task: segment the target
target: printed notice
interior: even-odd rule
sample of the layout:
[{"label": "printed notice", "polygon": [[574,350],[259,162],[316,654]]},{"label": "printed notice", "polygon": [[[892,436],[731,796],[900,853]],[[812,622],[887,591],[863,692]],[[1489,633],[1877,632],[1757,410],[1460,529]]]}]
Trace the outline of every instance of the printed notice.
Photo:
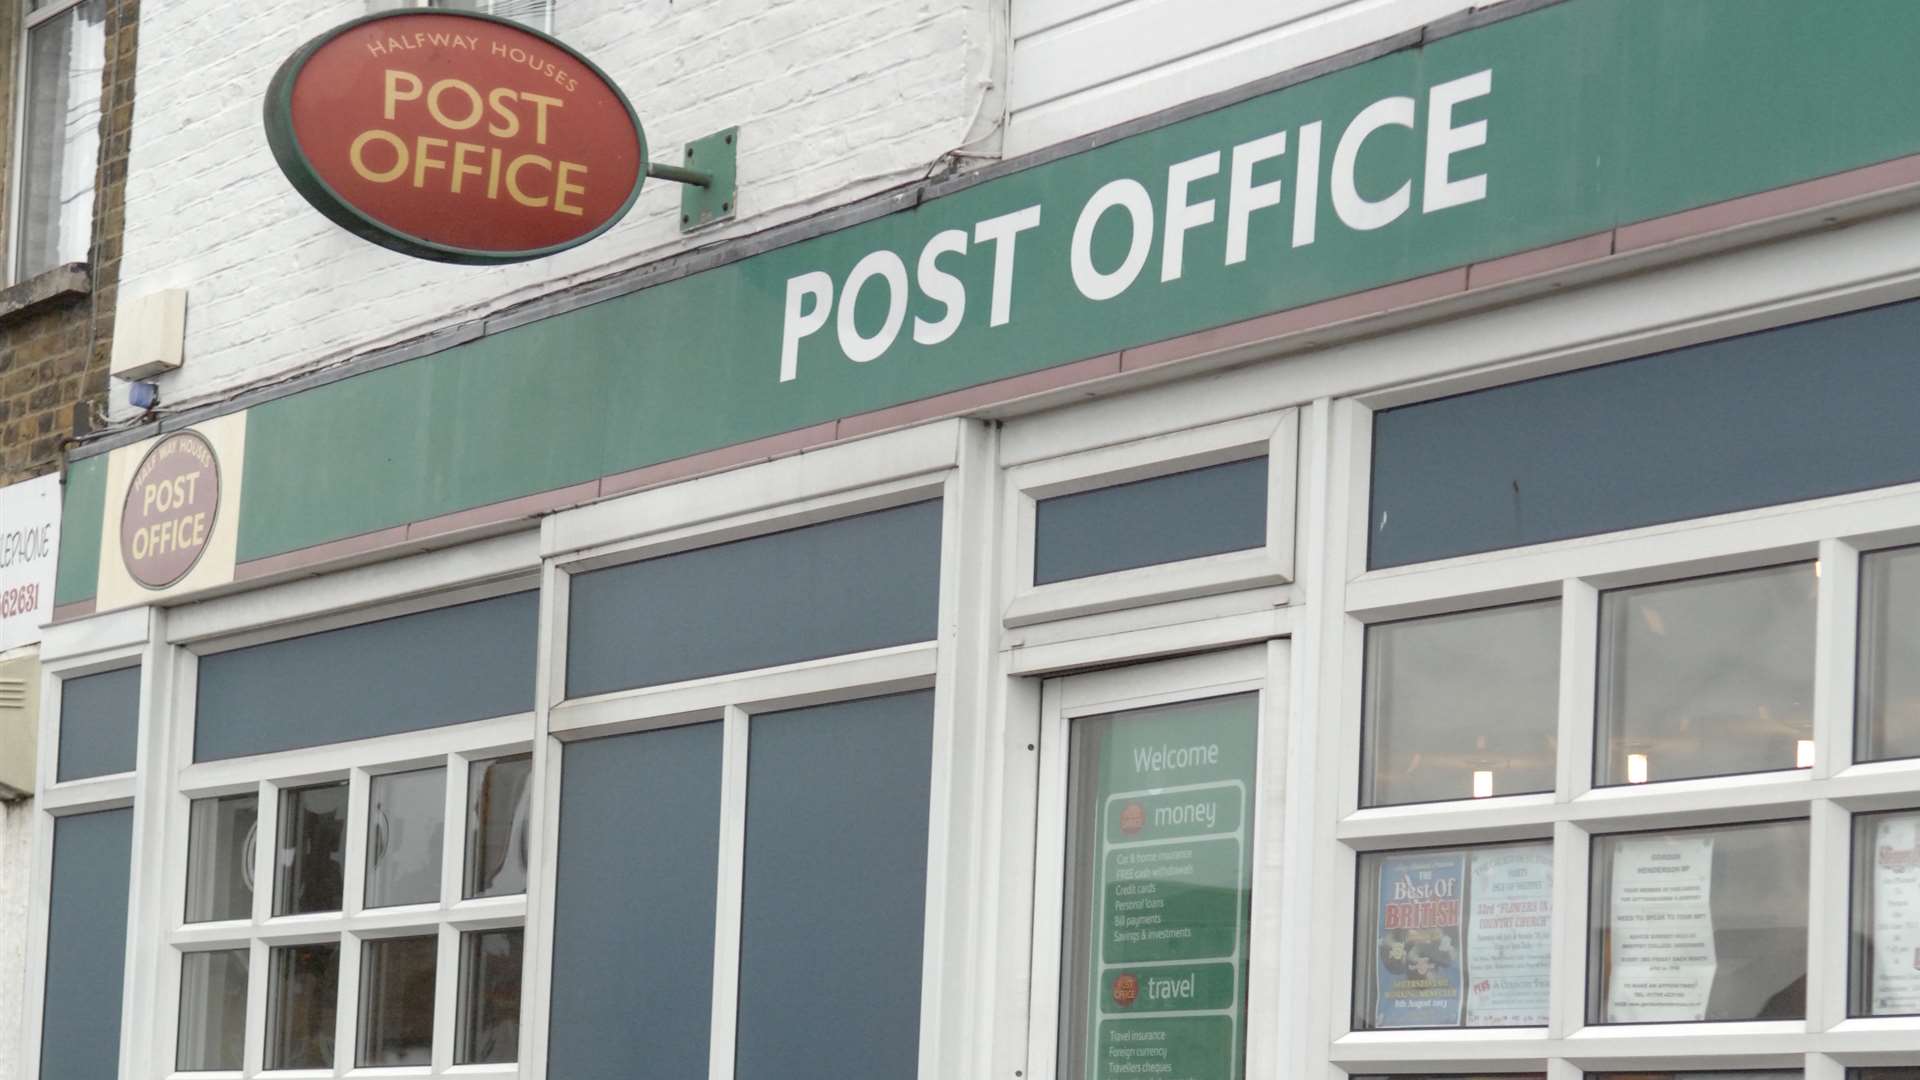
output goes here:
[{"label": "printed notice", "polygon": [[1376,930],[1376,1026],[1383,1028],[1451,1026],[1460,1023],[1464,986],[1460,945],[1467,857],[1461,852],[1393,856],[1380,860],[1378,915]]},{"label": "printed notice", "polygon": [[1872,987],[1872,1012],[1876,1014],[1920,1014],[1920,814],[1883,817],[1877,823],[1873,842]]},{"label": "printed notice", "polygon": [[1257,698],[1241,696],[1122,714],[1107,720],[1097,751],[1099,774],[1087,812],[1096,815],[1098,841],[1092,895],[1090,997],[1085,1013],[1084,1080],[1238,1080],[1242,1073],[1249,862],[1249,798],[1253,776]]},{"label": "printed notice", "polygon": [[1621,837],[1614,848],[1610,901],[1610,968],[1606,1013],[1608,1022],[1694,1021],[1704,1019],[1717,968],[1711,897],[1714,839],[1710,837]]},{"label": "printed notice", "polygon": [[1465,1023],[1469,1026],[1516,1026],[1545,1025],[1548,1021],[1553,851],[1550,844],[1490,848],[1472,854],[1467,946],[1467,991]]}]

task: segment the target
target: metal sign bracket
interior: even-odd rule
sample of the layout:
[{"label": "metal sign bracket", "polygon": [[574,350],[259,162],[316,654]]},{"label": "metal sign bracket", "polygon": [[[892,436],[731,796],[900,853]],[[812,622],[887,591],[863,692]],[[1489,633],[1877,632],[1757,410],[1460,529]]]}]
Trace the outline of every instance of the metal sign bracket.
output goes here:
[{"label": "metal sign bracket", "polygon": [[688,232],[733,219],[737,216],[737,159],[738,127],[731,127],[685,144],[682,165],[669,165],[649,162],[647,172],[649,177],[682,184],[680,231]]}]

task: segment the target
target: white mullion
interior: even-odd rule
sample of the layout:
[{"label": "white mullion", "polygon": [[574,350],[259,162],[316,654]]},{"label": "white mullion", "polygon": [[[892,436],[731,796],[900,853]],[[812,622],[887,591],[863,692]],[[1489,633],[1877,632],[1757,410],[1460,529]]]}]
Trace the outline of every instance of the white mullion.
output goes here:
[{"label": "white mullion", "polygon": [[[550,561],[542,566],[535,676],[535,708],[528,795],[530,809],[528,866],[522,946],[521,1036],[517,1055],[520,1074],[528,1080],[544,1080],[551,1012],[553,907],[556,885],[563,750],[552,734],[552,709],[564,698],[571,575]],[[550,516],[542,525],[543,545],[555,522]]]},{"label": "white mullion", "polygon": [[1838,802],[1819,798],[1810,804],[1810,851],[1806,995],[1806,1021],[1809,1032],[1825,1032],[1848,1018],[1852,872],[1852,817]]},{"label": "white mullion", "polygon": [[1588,952],[1591,835],[1577,824],[1563,821],[1555,824],[1553,838],[1553,877],[1550,916],[1551,934],[1549,964],[1549,1038],[1562,1039],[1585,1026]]},{"label": "white mullion", "polygon": [[252,921],[257,926],[272,918],[274,898],[279,824],[280,794],[278,786],[270,781],[261,781],[257,787],[258,792],[256,812]]},{"label": "white mullion", "polygon": [[435,1074],[443,1073],[453,1064],[458,986],[460,982],[460,959],[462,932],[451,924],[443,923],[438,927],[433,1010],[433,1023],[430,1050],[431,1068]]},{"label": "white mullion", "polygon": [[1052,679],[1043,684],[1040,729],[1035,866],[1027,1069],[1030,1080],[1056,1080],[1060,1005],[1059,992],[1066,898],[1068,743],[1069,722],[1063,712],[1060,681]]},{"label": "white mullion", "polygon": [[442,863],[438,903],[442,912],[447,912],[460,903],[464,896],[466,843],[468,834],[467,801],[472,760],[464,754],[448,754],[444,768]]},{"label": "white mullion", "polygon": [[1812,723],[1815,757],[1812,776],[1822,779],[1834,776],[1852,765],[1854,756],[1854,724],[1861,551],[1857,547],[1840,540],[1822,541],[1816,566],[1818,575],[1814,689]]},{"label": "white mullion", "polygon": [[1288,1039],[1286,1021],[1254,1023],[1256,1018],[1281,1018],[1292,996],[1285,984],[1287,938],[1284,921],[1295,914],[1286,878],[1293,869],[1291,854],[1302,850],[1311,837],[1293,829],[1288,798],[1298,782],[1290,692],[1292,678],[1290,641],[1268,642],[1268,682],[1260,697],[1254,785],[1247,801],[1251,898],[1247,937],[1243,945],[1246,1005],[1241,1022],[1246,1056],[1242,1074],[1249,1076],[1279,1075]]},{"label": "white mullion", "polygon": [[357,1066],[357,1052],[356,1035],[363,987],[361,976],[364,948],[362,936],[351,932],[342,932],[338,934],[339,950],[337,969],[338,984],[336,990],[337,1011],[333,1068],[335,1075],[341,1075]]},{"label": "white mullion", "polygon": [[264,1070],[267,1000],[270,976],[270,948],[264,941],[254,940],[248,948],[248,982],[246,998],[243,1062],[244,1072],[250,1076]]},{"label": "white mullion", "polygon": [[1807,1055],[1801,1080],[1846,1080],[1848,1073],[1847,1067],[1835,1058],[1825,1054],[1814,1053]]},{"label": "white mullion", "polygon": [[367,837],[370,815],[370,787],[371,775],[366,768],[353,768],[348,774],[348,815],[342,847],[342,868],[343,892],[341,913],[349,919],[364,912],[366,865],[370,853]]},{"label": "white mullion", "polygon": [[1294,1032],[1293,1047],[1276,1069],[1277,1075],[1334,1076],[1331,1048],[1352,1027],[1354,912],[1358,859],[1354,848],[1337,840],[1338,822],[1358,807],[1363,754],[1361,744],[1365,627],[1347,612],[1350,581],[1366,567],[1372,412],[1356,402],[1321,400],[1314,402],[1304,427],[1302,454],[1307,463],[1298,575],[1307,597],[1291,659],[1290,712],[1297,722],[1289,737],[1297,767],[1289,805],[1291,852],[1299,861],[1288,876],[1298,884],[1284,928],[1286,964],[1297,981],[1324,991],[1297,996],[1292,1016],[1280,1021]]},{"label": "white mullion", "polygon": [[1596,699],[1600,597],[1597,588],[1589,582],[1574,579],[1563,582],[1559,671],[1557,780],[1554,797],[1561,803],[1572,802],[1592,790],[1597,737]]},{"label": "white mullion", "polygon": [[741,924],[742,919],[750,718],[744,709],[730,705],[723,720],[719,826],[710,1039],[709,1080],[732,1080],[735,1067]]}]

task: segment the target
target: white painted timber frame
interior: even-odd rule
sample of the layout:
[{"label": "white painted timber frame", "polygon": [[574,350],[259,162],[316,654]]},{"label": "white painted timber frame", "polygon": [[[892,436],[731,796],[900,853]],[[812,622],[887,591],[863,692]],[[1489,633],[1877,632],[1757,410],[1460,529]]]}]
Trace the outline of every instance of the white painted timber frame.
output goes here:
[{"label": "white painted timber frame", "polygon": [[[1121,669],[1063,687],[1142,678],[1179,694],[1184,666],[1134,666],[1177,657],[1264,655],[1258,838],[1248,1080],[1332,1080],[1369,1073],[1544,1072],[1553,1080],[1609,1069],[1793,1068],[1814,1080],[1841,1080],[1845,1068],[1920,1061],[1920,1019],[1846,1017],[1850,822],[1859,812],[1920,807],[1920,761],[1854,763],[1851,737],[1859,556],[1878,547],[1920,543],[1920,484],[1384,570],[1365,570],[1367,483],[1373,410],[1920,296],[1920,210],[1904,209],[1830,230],[1814,214],[1743,247],[1715,238],[1658,252],[1613,278],[1577,272],[1522,285],[1507,305],[1423,323],[1402,312],[1383,333],[1294,338],[1228,366],[1049,409],[933,423],[634,493],[543,518],[541,528],[175,607],[111,612],[51,627],[42,648],[47,715],[57,717],[60,680],[140,660],[145,667],[136,773],[63,785],[51,783],[58,730],[42,735],[24,1080],[36,1080],[52,824],[58,815],[133,804],[135,834],[127,976],[123,987],[122,1080],[160,1080],[171,1067],[179,945],[176,863],[184,864],[187,795],[531,746],[535,809],[518,1077],[545,1078],[557,806],[564,748],[588,736],[711,718],[726,724],[714,1045],[731,1046],[731,1000],[720,1000],[736,965],[742,770],[755,711],[933,685],[936,710],[919,1080],[1029,1080],[1051,1060],[1033,1046],[1056,989],[1035,968],[1057,958],[1047,859],[1062,826],[1041,764],[1043,688],[1053,678]],[[938,633],[927,643],[575,701],[564,700],[568,575],[583,570],[935,496],[945,505]],[[1590,785],[1599,590],[1621,585],[1818,557],[1813,769],[1595,790]],[[1808,1019],[1728,1024],[1586,1025],[1588,845],[1595,834],[1785,818],[1810,819]],[[537,581],[541,591],[535,708],[530,717],[314,751],[292,760],[186,768],[194,653],[333,627]],[[1164,437],[1168,460],[1192,457],[1206,428],[1290,411],[1299,429],[1289,581],[1156,597],[1153,577],[1103,611],[1035,606],[1008,626],[1022,536],[1010,513],[1030,466],[1114,447],[1124,469],[1155,467],[1131,448]],[[1366,810],[1358,808],[1363,638],[1368,623],[1556,596],[1562,605],[1558,783],[1551,793]],[[1357,853],[1518,839],[1554,842],[1553,999],[1546,1028],[1386,1032],[1350,1031]],[[709,1080],[731,1076],[731,1056],[715,1053]]]},{"label": "white painted timber frame", "polygon": [[[10,141],[12,151],[7,188],[7,249],[5,263],[8,284],[21,282],[22,200],[26,133],[28,125],[24,106],[29,102],[30,56],[29,41],[33,29],[65,14],[87,0],[51,0],[38,9],[32,9],[32,0],[14,0],[19,6],[19,34],[10,45],[14,59],[14,114],[11,118],[12,130]],[[102,109],[101,120],[106,118]]]}]

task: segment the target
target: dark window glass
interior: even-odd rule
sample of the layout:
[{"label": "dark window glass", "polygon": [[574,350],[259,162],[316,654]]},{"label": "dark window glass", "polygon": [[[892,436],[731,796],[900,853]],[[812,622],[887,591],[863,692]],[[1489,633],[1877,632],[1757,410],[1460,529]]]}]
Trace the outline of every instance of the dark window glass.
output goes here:
[{"label": "dark window glass", "polygon": [[571,583],[566,693],[579,697],[928,640],[936,636],[942,503],[930,501],[580,574]]},{"label": "dark window glass", "polygon": [[1850,1015],[1861,1016],[1920,1014],[1920,811],[1857,815],[1854,820],[1852,942]]},{"label": "dark window glass", "polygon": [[1920,1080],[1920,1067],[1885,1067],[1883,1068],[1863,1068],[1848,1070],[1848,1080]]},{"label": "dark window glass", "polygon": [[130,772],[135,769],[139,708],[140,668],[130,667],[108,672],[62,680],[60,691],[60,726],[56,773],[58,782]]},{"label": "dark window glass", "polygon": [[281,793],[274,904],[275,916],[341,911],[343,888],[343,851],[347,814],[348,785],[344,782],[287,790]]},{"label": "dark window glass", "polygon": [[1353,1075],[1349,1080],[1546,1080],[1546,1073],[1490,1073],[1488,1074],[1431,1074]]},{"label": "dark window glass", "polygon": [[518,1055],[522,970],[523,930],[516,929],[466,933],[462,936],[455,1058],[455,1064],[488,1064],[516,1062]]},{"label": "dark window glass", "polygon": [[832,1080],[843,1077],[911,1077],[918,1068],[933,693],[925,691],[755,716],[750,724],[735,1076],[740,1080]]},{"label": "dark window glass", "polygon": [[61,817],[54,822],[52,881],[49,902],[41,1044],[41,1080],[90,1080],[117,1076],[132,837],[131,808]]},{"label": "dark window glass", "polygon": [[1589,1024],[1796,1019],[1805,1017],[1809,828],[1805,820],[1715,828],[1595,837],[1592,846],[1588,1020]]},{"label": "dark window glass", "polygon": [[1034,584],[1038,585],[1265,546],[1268,499],[1268,458],[1257,457],[1037,501],[1035,512]]},{"label": "dark window glass", "polygon": [[332,1068],[334,1054],[338,1000],[338,973],[340,946],[336,941],[274,948],[270,953],[270,973],[267,995],[265,1060],[267,1069]]},{"label": "dark window glass", "polygon": [[361,954],[362,978],[356,1063],[361,1067],[431,1065],[435,982],[438,944],[436,936],[426,936],[373,940],[363,943]]},{"label": "dark window glass", "polygon": [[207,761],[295,749],[430,728],[532,710],[537,626],[537,593],[525,592],[204,656],[200,661],[193,759]]},{"label": "dark window glass", "polygon": [[548,1076],[570,1080],[631,1080],[638,1061],[652,1077],[705,1077],[709,1064],[721,774],[721,725],[715,722],[570,743],[564,750],[554,917]]},{"label": "dark window glass", "polygon": [[1816,574],[1812,563],[1801,564],[1609,591],[1601,599],[1598,738],[1594,766],[1596,785],[1615,785],[1811,766]]},{"label": "dark window glass", "polygon": [[1366,631],[1366,686],[1361,804],[1373,806],[1551,791],[1555,783],[1561,605],[1555,601],[1372,625]]},{"label": "dark window glass", "polygon": [[532,757],[524,755],[474,762],[469,766],[463,896],[468,899],[525,893],[527,876],[527,835]]},{"label": "dark window glass", "polygon": [[1913,362],[1913,342],[1920,339],[1920,302],[1909,301],[1380,412],[1375,414],[1368,566],[1380,568],[1667,522],[1920,480],[1920,426],[1913,423],[1911,403],[1920,399],[1920,365]]},{"label": "dark window glass", "polygon": [[183,955],[179,1020],[177,1030],[176,1070],[184,1071],[240,1070],[243,1066],[249,953],[246,949],[188,953]]},{"label": "dark window glass", "polygon": [[1591,1072],[1584,1074],[1587,1080],[1790,1080],[1803,1076],[1800,1070],[1714,1070],[1706,1071],[1604,1072]]},{"label": "dark window glass", "polygon": [[1361,855],[1359,871],[1360,920],[1355,961],[1354,1029],[1546,1026],[1549,1006],[1553,851],[1548,841]]},{"label": "dark window glass", "polygon": [[1920,619],[1913,617],[1920,608],[1920,546],[1865,554],[1860,564],[1859,665],[1856,704],[1856,761],[1920,757]]},{"label": "dark window glass", "polygon": [[258,796],[249,794],[193,800],[190,813],[186,921],[190,923],[251,918],[254,890],[254,860],[257,837]]}]

